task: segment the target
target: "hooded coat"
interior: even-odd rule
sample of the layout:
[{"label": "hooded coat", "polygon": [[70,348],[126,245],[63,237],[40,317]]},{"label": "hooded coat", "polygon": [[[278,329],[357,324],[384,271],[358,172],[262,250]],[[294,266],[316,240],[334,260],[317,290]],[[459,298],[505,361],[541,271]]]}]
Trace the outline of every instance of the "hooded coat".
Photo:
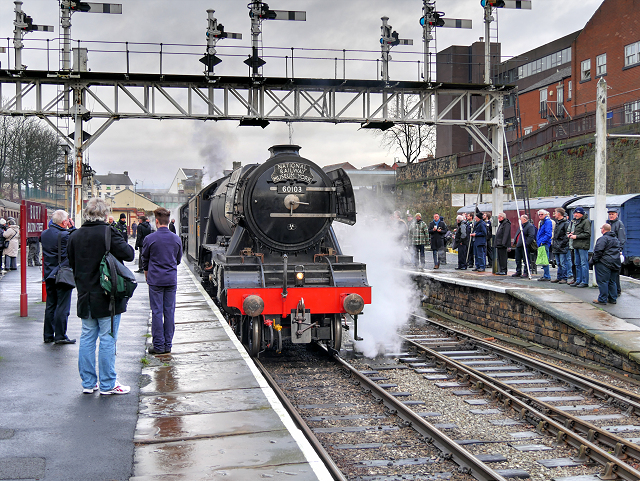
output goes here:
[{"label": "hooded coat", "polygon": [[3,255],[11,257],[17,257],[18,253],[20,238],[20,229],[18,225],[10,225],[3,234],[4,239],[10,239],[9,246],[4,250]]}]

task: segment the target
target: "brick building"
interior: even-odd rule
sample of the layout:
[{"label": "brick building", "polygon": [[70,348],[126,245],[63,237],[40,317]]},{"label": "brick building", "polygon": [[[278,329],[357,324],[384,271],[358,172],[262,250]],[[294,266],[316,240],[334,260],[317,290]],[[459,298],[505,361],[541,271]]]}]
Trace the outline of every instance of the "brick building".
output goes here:
[{"label": "brick building", "polygon": [[[516,84],[519,92],[506,97],[504,112],[508,141],[512,142],[518,137],[517,124],[518,116],[524,139],[540,130],[557,126],[558,131],[548,135],[546,142],[594,128],[592,119],[583,119],[595,111],[596,85],[599,78],[603,76],[608,85],[608,110],[617,110],[614,125],[640,123],[640,9],[640,0],[604,0],[583,29],[521,54],[492,68],[495,84]],[[454,154],[467,154],[481,150],[473,144],[464,130],[458,127],[438,127],[437,157]],[[466,48],[471,52],[478,43],[468,47],[452,47],[439,54],[438,81],[476,83],[472,71],[478,67],[467,61],[453,68],[441,54]],[[576,119],[584,125],[567,125],[568,120]]]}]

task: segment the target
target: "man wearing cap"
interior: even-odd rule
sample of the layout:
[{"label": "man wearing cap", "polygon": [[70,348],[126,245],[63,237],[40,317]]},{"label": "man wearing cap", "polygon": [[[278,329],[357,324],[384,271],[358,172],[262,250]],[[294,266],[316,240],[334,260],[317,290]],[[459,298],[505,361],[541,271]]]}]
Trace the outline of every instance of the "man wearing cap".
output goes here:
[{"label": "man wearing cap", "polygon": [[487,235],[486,224],[482,217],[482,213],[478,211],[475,215],[475,222],[473,232],[469,235],[474,239],[475,263],[475,267],[472,271],[485,272],[486,246],[486,239]]},{"label": "man wearing cap", "polygon": [[585,210],[580,206],[574,209],[574,220],[570,226],[568,235],[569,239],[569,248],[574,251],[574,263],[576,267],[576,274],[575,281],[569,284],[575,287],[579,287],[583,288],[588,287],[589,277],[588,251],[590,246],[591,230],[591,223],[588,219]]},{"label": "man wearing cap", "polygon": [[427,241],[429,233],[427,224],[423,222],[420,213],[416,213],[415,219],[411,224],[409,228],[409,241],[414,248],[417,259],[414,265],[417,267],[422,268],[424,264],[424,246]]},{"label": "man wearing cap", "polygon": [[619,271],[621,266],[619,241],[611,230],[611,227],[607,222],[601,226],[602,236],[597,240],[594,247],[592,260],[599,291],[598,299],[593,301],[594,304],[605,305],[609,302],[611,304],[617,304],[617,287],[616,278],[619,277]]},{"label": "man wearing cap", "polygon": [[121,235],[124,238],[125,242],[128,242],[128,230],[126,222],[126,215],[125,213],[121,213],[118,222],[113,225],[116,229]]},{"label": "man wearing cap", "polygon": [[[619,242],[620,246],[620,253],[622,254],[623,249],[626,242],[626,230],[624,225],[618,217],[618,208],[608,208],[608,218],[607,222],[611,227],[610,232],[614,234],[617,238]],[[621,294],[620,276],[616,276],[617,293],[619,297]]]}]

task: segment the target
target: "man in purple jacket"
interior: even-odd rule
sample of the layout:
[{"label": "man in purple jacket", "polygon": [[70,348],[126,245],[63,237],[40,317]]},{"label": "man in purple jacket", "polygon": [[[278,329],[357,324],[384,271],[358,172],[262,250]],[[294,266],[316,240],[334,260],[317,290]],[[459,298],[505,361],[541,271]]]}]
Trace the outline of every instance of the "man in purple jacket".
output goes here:
[{"label": "man in purple jacket", "polygon": [[168,228],[170,213],[166,208],[160,207],[154,211],[156,219],[157,231],[144,237],[141,256],[142,264],[149,290],[150,305],[152,312],[152,335],[153,345],[147,350],[151,354],[163,354],[171,352],[172,340],[175,329],[174,319],[177,281],[177,265],[181,262],[182,252],[181,240],[177,235],[171,232]]}]

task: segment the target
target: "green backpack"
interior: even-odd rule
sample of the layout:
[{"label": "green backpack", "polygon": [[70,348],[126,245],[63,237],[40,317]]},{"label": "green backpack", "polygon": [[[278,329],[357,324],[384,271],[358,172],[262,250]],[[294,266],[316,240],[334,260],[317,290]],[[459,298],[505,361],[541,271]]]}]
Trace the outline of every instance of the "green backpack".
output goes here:
[{"label": "green backpack", "polygon": [[113,322],[115,314],[115,301],[130,298],[137,287],[137,282],[134,275],[126,266],[110,253],[111,237],[111,227],[108,225],[105,234],[105,240],[106,252],[103,257],[99,266],[100,278],[100,284],[105,293],[110,296],[111,330],[111,334],[113,337]]}]

